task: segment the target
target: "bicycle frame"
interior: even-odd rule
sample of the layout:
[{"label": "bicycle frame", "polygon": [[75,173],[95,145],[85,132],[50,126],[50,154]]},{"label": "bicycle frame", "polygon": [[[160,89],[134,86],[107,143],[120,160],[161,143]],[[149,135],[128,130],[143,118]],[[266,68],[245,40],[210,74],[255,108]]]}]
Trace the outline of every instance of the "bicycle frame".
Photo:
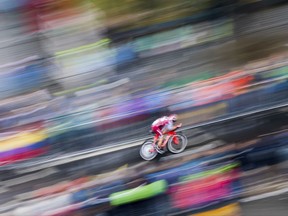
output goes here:
[{"label": "bicycle frame", "polygon": [[[168,132],[163,135],[167,135],[167,137],[165,138],[164,145],[162,146],[166,147],[167,144],[169,139],[171,139],[169,138],[177,134],[176,131],[178,129],[174,129],[176,130],[170,131]],[[156,134],[154,137],[154,139],[153,146],[156,147],[156,144],[159,138],[159,135]],[[179,141],[177,137],[175,137],[174,136],[173,141],[175,144],[179,144]]]}]

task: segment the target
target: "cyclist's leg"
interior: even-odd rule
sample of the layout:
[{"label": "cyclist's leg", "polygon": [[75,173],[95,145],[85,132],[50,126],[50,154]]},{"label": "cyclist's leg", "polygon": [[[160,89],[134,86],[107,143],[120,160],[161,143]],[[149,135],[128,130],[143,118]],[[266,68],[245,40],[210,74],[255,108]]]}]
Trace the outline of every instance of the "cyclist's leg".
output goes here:
[{"label": "cyclist's leg", "polygon": [[161,148],[164,148],[166,145],[170,137],[169,134],[170,130],[171,132],[171,127],[169,125],[165,125],[162,129],[161,131],[163,135],[164,139],[163,137],[164,140],[161,145]]},{"label": "cyclist's leg", "polygon": [[161,129],[159,127],[157,130],[157,134],[159,138],[158,141],[157,146],[160,148],[164,147],[163,146],[164,135]]},{"label": "cyclist's leg", "polygon": [[167,142],[169,138],[169,135],[166,134],[170,131],[165,128],[164,127],[161,131],[161,135],[162,134],[160,142],[158,142],[158,146],[161,148],[164,148],[165,147]]},{"label": "cyclist's leg", "polygon": [[158,145],[161,140],[162,133],[160,128],[157,126],[152,126],[152,128],[151,129],[154,134],[155,134],[154,138],[154,142],[156,145],[156,142],[158,146],[160,145]]}]

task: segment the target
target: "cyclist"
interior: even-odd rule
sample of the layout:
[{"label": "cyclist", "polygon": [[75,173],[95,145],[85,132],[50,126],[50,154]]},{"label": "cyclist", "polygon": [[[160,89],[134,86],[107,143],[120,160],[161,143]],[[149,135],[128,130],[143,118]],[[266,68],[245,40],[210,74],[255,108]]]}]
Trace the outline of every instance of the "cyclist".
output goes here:
[{"label": "cyclist", "polygon": [[175,114],[171,114],[173,115],[165,116],[159,118],[152,123],[151,128],[152,132],[156,134],[156,135],[154,138],[154,142],[156,142],[159,137],[158,144],[159,149],[164,148],[166,142],[163,142],[164,138],[164,136],[167,132],[172,131],[182,126],[182,124],[181,123],[176,126],[174,126],[174,125],[177,120],[177,115]]}]

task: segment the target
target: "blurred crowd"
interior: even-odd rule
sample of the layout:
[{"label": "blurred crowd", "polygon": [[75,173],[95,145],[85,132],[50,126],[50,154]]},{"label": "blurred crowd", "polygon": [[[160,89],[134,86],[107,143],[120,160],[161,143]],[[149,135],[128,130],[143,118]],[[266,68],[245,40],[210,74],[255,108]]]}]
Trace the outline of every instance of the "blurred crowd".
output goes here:
[{"label": "blurred crowd", "polygon": [[287,188],[287,165],[283,167],[283,162],[287,161],[287,132],[281,132],[275,134],[240,143],[219,146],[215,148],[207,149],[174,157],[155,163],[142,163],[132,166],[123,166],[114,171],[72,179],[61,177],[54,183],[48,182],[37,190],[33,185],[31,189],[27,188],[25,193],[17,195],[16,203],[1,205],[0,212],[6,212],[6,215],[44,215],[48,216],[81,215],[175,215],[225,215],[230,216],[241,215],[242,199],[249,197]]}]

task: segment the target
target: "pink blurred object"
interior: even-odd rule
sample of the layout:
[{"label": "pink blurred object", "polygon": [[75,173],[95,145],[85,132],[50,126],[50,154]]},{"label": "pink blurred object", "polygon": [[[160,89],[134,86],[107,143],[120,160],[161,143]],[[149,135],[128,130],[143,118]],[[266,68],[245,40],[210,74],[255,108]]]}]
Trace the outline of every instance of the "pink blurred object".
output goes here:
[{"label": "pink blurred object", "polygon": [[18,154],[12,155],[14,156],[5,157],[1,157],[0,160],[0,166],[6,165],[14,163],[18,161],[24,160],[36,157],[41,155],[47,152],[47,147],[43,147],[43,148],[32,150],[24,153]]},{"label": "pink blurred object", "polygon": [[233,181],[233,177],[226,174],[217,174],[219,175],[214,175],[206,178],[193,181],[188,182],[190,183],[185,183],[181,185],[176,189],[172,195],[172,199],[173,201],[174,207],[179,208],[185,208],[192,207],[197,205],[198,206],[202,204],[206,204],[212,202],[217,201],[223,198],[228,197],[231,193],[230,185]]}]

